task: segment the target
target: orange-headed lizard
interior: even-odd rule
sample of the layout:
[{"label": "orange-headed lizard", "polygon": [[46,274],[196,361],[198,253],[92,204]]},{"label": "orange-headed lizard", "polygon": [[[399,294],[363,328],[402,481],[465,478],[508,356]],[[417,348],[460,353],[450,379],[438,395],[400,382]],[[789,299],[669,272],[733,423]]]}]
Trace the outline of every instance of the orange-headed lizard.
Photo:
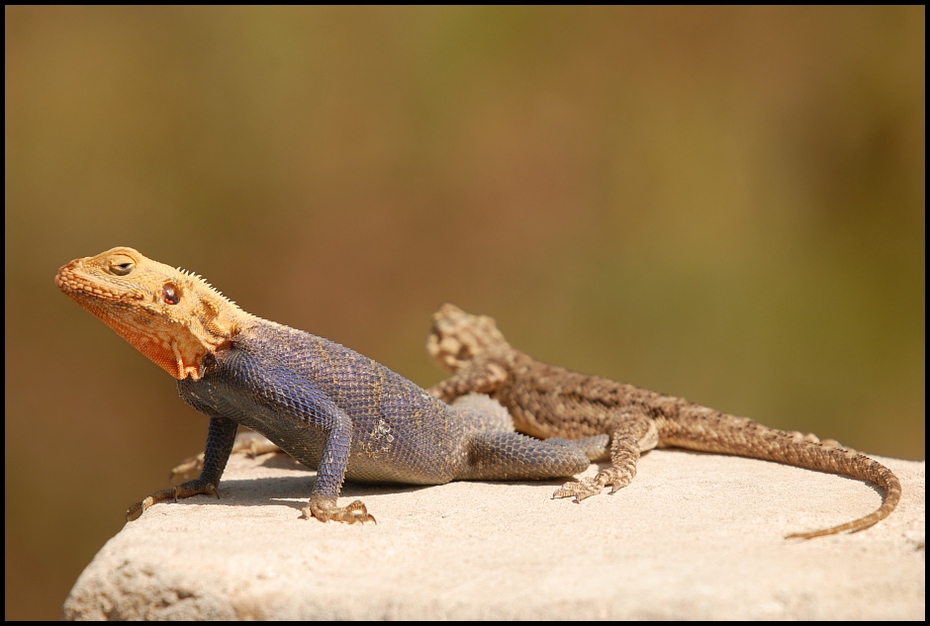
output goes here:
[{"label": "orange-headed lizard", "polygon": [[297,460],[318,472],[302,516],[343,522],[374,521],[363,503],[357,500],[342,508],[336,504],[344,480],[437,485],[458,479],[487,480],[523,480],[572,476],[590,465],[587,456],[574,444],[541,441],[514,432],[509,416],[499,405],[477,394],[451,407],[377,362],[332,341],[246,313],[196,275],[152,260],[131,248],[118,247],[92,257],[76,259],[60,268],[55,280],[59,288],[176,379],[181,399],[210,418],[202,473],[195,479],[158,492],[131,506],[126,519],[133,520],[155,503],[202,494],[214,494],[229,458],[239,423],[260,432]]}]

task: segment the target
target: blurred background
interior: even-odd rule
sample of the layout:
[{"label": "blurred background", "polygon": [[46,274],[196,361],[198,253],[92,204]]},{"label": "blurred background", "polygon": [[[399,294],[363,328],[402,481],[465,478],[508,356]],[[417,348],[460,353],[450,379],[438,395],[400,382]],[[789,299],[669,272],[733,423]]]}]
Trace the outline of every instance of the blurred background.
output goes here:
[{"label": "blurred background", "polygon": [[207,420],[178,399],[173,380],[54,287],[58,266],[121,244],[202,275],[251,313],[339,341],[426,386],[444,378],[423,349],[431,313],[446,301],[493,317],[513,345],[548,362],[681,396],[776,427],[817,433],[872,454],[924,459],[925,43],[924,8],[5,8],[6,93],[6,618],[54,619],[77,576],[107,539],[120,530],[127,505],[167,485],[167,470],[204,446]]}]

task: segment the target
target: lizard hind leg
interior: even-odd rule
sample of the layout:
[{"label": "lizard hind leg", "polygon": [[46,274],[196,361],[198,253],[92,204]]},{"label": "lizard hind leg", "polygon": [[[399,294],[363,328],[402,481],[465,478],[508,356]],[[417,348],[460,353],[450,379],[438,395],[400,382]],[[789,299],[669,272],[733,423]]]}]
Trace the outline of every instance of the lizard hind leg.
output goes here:
[{"label": "lizard hind leg", "polygon": [[659,437],[656,422],[637,408],[626,408],[616,421],[611,440],[611,466],[599,471],[594,477],[566,483],[553,494],[552,498],[573,498],[576,503],[588,497],[599,494],[607,486],[611,487],[611,494],[630,484],[636,473],[636,466],[640,457],[640,453],[654,448],[658,445]]}]

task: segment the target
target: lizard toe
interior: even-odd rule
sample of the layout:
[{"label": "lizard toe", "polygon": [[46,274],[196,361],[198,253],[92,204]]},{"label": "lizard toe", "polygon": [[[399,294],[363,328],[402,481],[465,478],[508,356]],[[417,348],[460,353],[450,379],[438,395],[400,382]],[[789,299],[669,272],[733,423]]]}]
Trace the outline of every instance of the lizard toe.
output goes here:
[{"label": "lizard toe", "polygon": [[344,507],[336,506],[335,499],[319,498],[311,497],[307,506],[302,509],[302,517],[307,519],[314,517],[324,522],[333,521],[351,524],[369,522],[377,523],[374,517],[367,512],[367,508],[360,500],[356,500]]},{"label": "lizard toe", "polygon": [[576,503],[588,497],[599,494],[604,487],[594,479],[589,478],[579,481],[567,482],[553,494],[553,498],[573,498]]},{"label": "lizard toe", "polygon": [[149,508],[157,503],[169,501],[177,502],[178,499],[190,497],[196,495],[213,495],[219,498],[215,483],[199,478],[168,489],[161,490],[130,506],[126,513],[127,522],[136,520]]}]

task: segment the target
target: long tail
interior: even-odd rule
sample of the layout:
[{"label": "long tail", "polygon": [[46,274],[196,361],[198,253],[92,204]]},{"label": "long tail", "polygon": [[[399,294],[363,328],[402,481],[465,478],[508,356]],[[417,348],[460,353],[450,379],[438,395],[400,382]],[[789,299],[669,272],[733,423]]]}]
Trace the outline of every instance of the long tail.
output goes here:
[{"label": "long tail", "polygon": [[896,508],[902,493],[901,484],[893,472],[876,461],[854,450],[844,448],[834,441],[821,441],[814,435],[783,431],[767,427],[746,418],[732,416],[701,407],[683,408],[682,412],[693,413],[694,420],[680,414],[680,419],[666,419],[660,428],[660,445],[760,459],[842,475],[871,482],[882,488],[885,493],[881,506],[870,514],[847,523],[811,532],[788,534],[785,539],[797,538],[806,539],[868,528],[885,518]]},{"label": "long tail", "polygon": [[[885,493],[883,501],[879,508],[870,514],[847,523],[824,529],[803,533],[794,533],[787,535],[786,539],[796,538],[807,539],[849,531],[857,531],[870,527],[888,516],[896,507],[901,498],[902,490],[900,482],[891,470],[872,459],[853,450],[824,447],[823,449],[844,457],[834,466],[811,467],[817,469],[869,481],[881,487]],[[796,463],[791,463],[803,467],[807,466]]]}]

